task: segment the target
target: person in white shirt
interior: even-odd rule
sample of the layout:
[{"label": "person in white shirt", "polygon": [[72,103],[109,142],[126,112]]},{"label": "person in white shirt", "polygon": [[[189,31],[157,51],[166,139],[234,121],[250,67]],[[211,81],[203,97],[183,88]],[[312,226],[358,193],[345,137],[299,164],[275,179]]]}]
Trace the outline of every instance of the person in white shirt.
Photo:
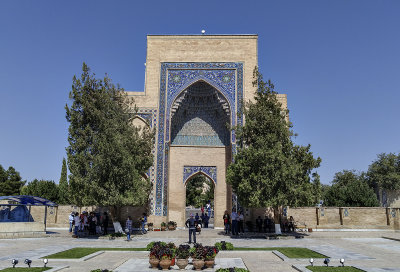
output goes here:
[{"label": "person in white shirt", "polygon": [[238,215],[235,210],[231,213],[232,223],[232,235],[238,235]]},{"label": "person in white shirt", "polygon": [[69,215],[69,223],[70,225],[69,229],[69,233],[72,233],[73,227],[74,217],[75,213],[74,212],[70,212],[72,213]]},{"label": "person in white shirt", "polygon": [[78,212],[75,213],[74,222],[74,235],[76,239],[78,236],[78,232],[81,222],[81,220]]},{"label": "person in white shirt", "polygon": [[243,216],[242,212],[239,211],[238,214],[238,233],[242,233],[243,235],[244,231],[244,214]]}]

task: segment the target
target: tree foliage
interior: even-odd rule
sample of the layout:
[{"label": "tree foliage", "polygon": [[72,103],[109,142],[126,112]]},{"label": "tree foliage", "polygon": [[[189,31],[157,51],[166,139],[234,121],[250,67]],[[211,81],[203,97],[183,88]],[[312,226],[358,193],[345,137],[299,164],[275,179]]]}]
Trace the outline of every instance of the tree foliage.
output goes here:
[{"label": "tree foliage", "polygon": [[69,180],[71,191],[71,198],[77,205],[88,205],[92,204],[117,206],[126,205],[141,205],[147,202],[151,186],[149,180],[144,177],[144,173],[149,169],[153,162],[152,148],[154,135],[147,127],[141,128],[131,125],[134,117],[134,100],[127,97],[122,88],[115,86],[107,76],[102,79],[96,79],[84,62],[82,74],[79,80],[74,75],[72,89],[69,96],[73,102],[71,106],[66,105],[66,119],[70,123],[68,139],[70,145],[67,147],[68,163],[70,173]]},{"label": "tree foliage", "polygon": [[70,204],[69,185],[68,186],[67,173],[67,166],[65,158],[64,159],[63,157],[61,174],[59,182],[59,198],[58,203],[61,204]]},{"label": "tree foliage", "polygon": [[214,186],[212,181],[208,178],[203,175],[198,175],[188,180],[186,187],[186,206],[190,206],[198,207],[205,206],[208,200],[214,200]]},{"label": "tree foliage", "polygon": [[377,156],[377,160],[370,165],[367,173],[369,185],[376,189],[379,188],[390,190],[396,190],[400,189],[400,154],[397,155],[393,153],[386,154],[382,153]]},{"label": "tree foliage", "polygon": [[332,182],[332,186],[325,192],[325,206],[344,206],[365,207],[369,207],[380,206],[376,195],[373,190],[368,184],[367,179],[365,173],[358,174],[354,171],[344,170],[341,172],[336,173],[334,178]]},{"label": "tree foliage", "polygon": [[[254,74],[255,80],[253,84],[258,87],[255,97],[255,102],[248,102],[243,110],[245,121],[244,126],[236,128],[237,141],[238,145],[237,153],[234,157],[234,162],[229,167],[227,173],[227,182],[231,184],[242,205],[249,207],[266,207],[271,206],[276,207],[282,205],[297,206],[314,204],[313,187],[311,181],[312,169],[320,166],[321,158],[314,159],[310,145],[306,146],[295,145],[292,140],[293,133],[291,129],[291,124],[287,121],[288,111],[283,109],[277,98],[277,94],[271,81],[264,82],[261,75],[255,68]],[[314,179],[318,177],[315,172]]]},{"label": "tree foliage", "polygon": [[21,191],[21,195],[30,195],[35,196],[42,197],[51,201],[58,203],[59,199],[59,188],[55,182],[51,180],[42,180],[34,179],[33,181],[22,187]]},{"label": "tree foliage", "polygon": [[10,166],[6,171],[0,164],[0,196],[7,196],[18,195],[20,191],[22,186],[24,185],[26,181],[22,181],[22,179],[19,172],[17,172],[14,168]]}]

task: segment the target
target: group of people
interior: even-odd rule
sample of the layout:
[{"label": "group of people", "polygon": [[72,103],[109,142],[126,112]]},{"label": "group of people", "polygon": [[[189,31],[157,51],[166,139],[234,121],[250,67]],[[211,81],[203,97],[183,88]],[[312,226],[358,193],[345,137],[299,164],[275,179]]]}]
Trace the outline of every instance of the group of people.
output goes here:
[{"label": "group of people", "polygon": [[[133,232],[133,230],[132,226],[133,222],[131,216],[128,216],[128,217],[125,223],[125,232],[127,235],[127,241],[131,241],[131,235]],[[142,234],[143,234],[147,233],[147,229],[146,231],[145,226],[147,223],[147,214],[145,213],[143,213],[141,218],[139,220],[141,224],[141,230]]]},{"label": "group of people", "polygon": [[226,210],[223,216],[223,218],[225,234],[227,234],[231,231],[233,236],[234,235],[239,235],[239,233],[244,233],[244,217],[241,211],[235,212],[237,211],[233,211],[230,216],[227,210]]},{"label": "group of people", "polygon": [[209,221],[210,217],[209,218],[208,213],[205,213],[203,211],[200,217],[198,213],[197,212],[195,217],[194,217],[198,225],[199,225],[203,228],[208,228]]},{"label": "group of people", "polygon": [[73,234],[75,238],[78,238],[78,232],[88,232],[89,235],[93,235],[100,234],[107,235],[108,233],[109,216],[106,211],[102,214],[104,215],[96,214],[93,212],[88,213],[87,211],[83,211],[80,215],[79,212],[72,212],[69,216],[69,232]]},{"label": "group of people", "polygon": [[275,224],[273,219],[268,216],[265,216],[263,220],[261,217],[262,216],[258,216],[256,220],[256,231],[261,232],[274,232],[275,230]]}]

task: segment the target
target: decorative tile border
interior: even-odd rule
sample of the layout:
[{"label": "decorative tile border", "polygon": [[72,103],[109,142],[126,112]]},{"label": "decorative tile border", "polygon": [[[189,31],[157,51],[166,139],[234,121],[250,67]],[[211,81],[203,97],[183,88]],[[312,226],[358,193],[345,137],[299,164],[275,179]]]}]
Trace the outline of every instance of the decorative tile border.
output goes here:
[{"label": "decorative tile border", "polygon": [[[157,109],[153,108],[138,108],[138,110],[136,114],[138,116],[146,122],[150,127],[151,128],[155,128],[157,123]],[[156,164],[156,160],[155,159],[153,164],[146,173],[147,176],[150,180],[152,184],[155,184],[156,180],[155,169]],[[149,208],[150,208],[149,212],[150,214],[154,214],[154,210],[155,202],[154,204],[155,195],[153,191],[149,197]],[[153,156],[155,156],[156,148],[156,142],[154,142],[154,145],[152,151]]]},{"label": "decorative tile border", "polygon": [[[237,111],[241,108],[241,104],[243,99],[243,63],[219,63],[210,62],[206,63],[161,63],[159,106],[157,147],[155,196],[156,200],[154,214],[160,216],[167,216],[167,210],[168,174],[168,159],[170,135],[170,110],[173,103],[180,93],[195,82],[202,80],[206,82],[215,88],[226,98],[230,105],[231,121],[232,126],[243,124],[243,119],[241,115],[237,115]],[[232,130],[231,143],[235,144],[235,135]]]},{"label": "decorative tile border", "polygon": [[217,181],[217,167],[215,166],[184,166],[183,173],[183,183],[185,184],[187,181],[189,179],[198,173],[202,173],[209,177],[216,185]]}]

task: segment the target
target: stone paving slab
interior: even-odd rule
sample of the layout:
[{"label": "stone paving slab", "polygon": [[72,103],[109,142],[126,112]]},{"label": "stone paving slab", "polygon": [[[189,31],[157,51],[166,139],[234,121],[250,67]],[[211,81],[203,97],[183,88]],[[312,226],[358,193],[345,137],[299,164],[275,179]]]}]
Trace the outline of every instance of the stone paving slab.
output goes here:
[{"label": "stone paving slab", "polygon": [[[222,234],[220,230],[209,229],[202,232],[202,234],[197,236],[197,240],[204,245],[212,245],[218,241],[232,242],[237,247],[303,247],[311,249],[331,257],[331,264],[336,263],[338,259],[344,257],[347,264],[363,268],[364,270],[373,272],[394,271],[400,272],[400,241],[385,239],[381,237],[389,237],[393,239],[400,239],[400,232],[352,232],[312,233],[303,239],[293,239],[271,240],[240,237],[235,239]],[[110,247],[115,248],[144,247],[151,241],[158,241],[173,242],[178,245],[187,242],[188,238],[187,230],[176,230],[178,231],[155,232],[144,235],[134,235],[132,242],[126,242],[123,238],[114,240],[93,238],[72,239],[67,231],[54,232],[45,238],[0,239],[0,267],[10,267],[11,259],[16,258],[21,261],[25,258],[30,258],[36,266],[42,265],[41,257],[54,253],[76,247]],[[240,258],[251,272],[281,272],[297,271],[291,265],[304,266],[309,264],[307,259],[288,259],[283,261],[270,251],[263,251],[259,252],[253,251],[222,251],[218,254],[218,258]],[[114,270],[131,259],[141,259],[148,262],[147,252],[107,252],[87,261],[50,260],[49,265],[54,263],[58,266],[70,266],[61,270],[61,272],[83,272],[98,268]]]}]

